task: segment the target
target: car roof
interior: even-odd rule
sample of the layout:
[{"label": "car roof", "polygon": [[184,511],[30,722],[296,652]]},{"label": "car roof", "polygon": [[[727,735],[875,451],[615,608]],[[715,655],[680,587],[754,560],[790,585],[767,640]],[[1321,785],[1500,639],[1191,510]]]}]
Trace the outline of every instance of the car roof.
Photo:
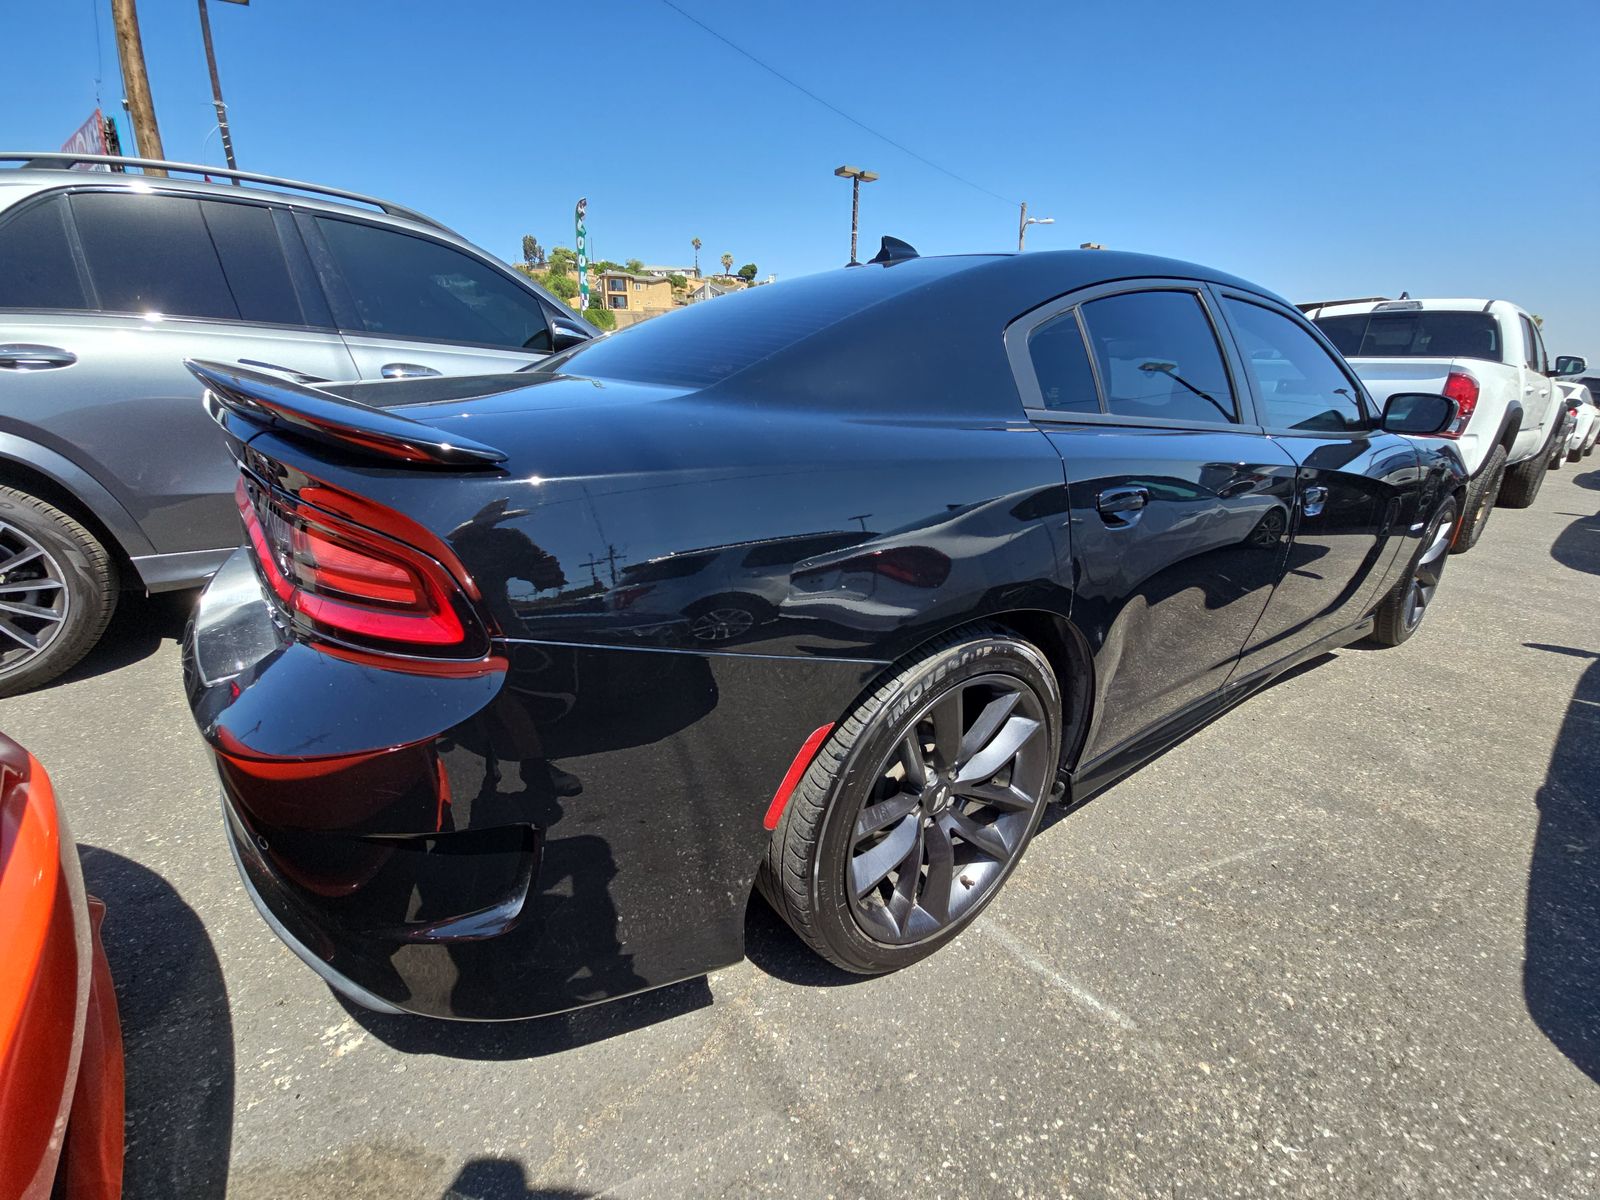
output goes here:
[{"label": "car roof", "polygon": [[[458,234],[430,217],[384,200],[330,189],[324,196],[308,190],[320,186],[264,176],[263,182],[247,181],[237,184],[169,175],[165,177],[133,172],[89,171],[40,166],[0,167],[0,213],[34,194],[63,189],[178,194],[233,199],[246,196],[317,211],[360,216],[416,231],[461,240]],[[205,170],[203,166],[193,165],[192,169]]]}]

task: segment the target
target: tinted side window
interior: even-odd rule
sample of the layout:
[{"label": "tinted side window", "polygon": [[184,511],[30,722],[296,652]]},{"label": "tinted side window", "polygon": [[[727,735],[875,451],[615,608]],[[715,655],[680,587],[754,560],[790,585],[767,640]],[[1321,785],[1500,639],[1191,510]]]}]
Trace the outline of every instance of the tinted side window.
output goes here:
[{"label": "tinted side window", "polygon": [[1533,325],[1526,316],[1519,316],[1524,343],[1524,365],[1531,369],[1539,369],[1539,362],[1537,344]]},{"label": "tinted side window", "polygon": [[480,261],[431,240],[355,222],[318,217],[318,224],[354,300],[360,331],[394,337],[412,337],[540,351],[548,351],[551,337],[539,299]]},{"label": "tinted side window", "polygon": [[291,279],[270,210],[264,206],[204,200],[200,203],[205,223],[219,259],[238,314],[243,320],[296,325],[306,322]]},{"label": "tinted side window", "polygon": [[1323,431],[1361,430],[1368,427],[1353,383],[1313,335],[1286,316],[1256,304],[1228,298],[1224,302],[1260,397],[1263,423],[1269,428]]},{"label": "tinted side window", "polygon": [[85,307],[86,302],[66,235],[64,200],[58,197],[29,207],[0,226],[0,308],[77,309]]},{"label": "tinted side window", "polygon": [[1052,411],[1098,413],[1102,412],[1093,372],[1075,312],[1070,311],[1035,328],[1028,337],[1028,350],[1045,406]]},{"label": "tinted side window", "polygon": [[1116,295],[1084,303],[1082,311],[1111,414],[1149,419],[1215,422],[1238,422],[1237,408],[1217,339],[1206,311],[1195,294],[1184,291],[1152,291]]},{"label": "tinted side window", "polygon": [[70,204],[101,310],[197,317],[236,319],[239,315],[196,200],[182,197],[115,192],[74,195]]}]

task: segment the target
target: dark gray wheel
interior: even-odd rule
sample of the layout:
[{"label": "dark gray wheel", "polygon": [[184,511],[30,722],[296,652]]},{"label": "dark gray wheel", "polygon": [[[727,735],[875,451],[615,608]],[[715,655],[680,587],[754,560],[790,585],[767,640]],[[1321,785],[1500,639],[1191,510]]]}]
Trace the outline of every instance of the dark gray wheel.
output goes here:
[{"label": "dark gray wheel", "polygon": [[1384,646],[1398,645],[1408,639],[1420,625],[1437,592],[1447,560],[1458,508],[1454,498],[1445,501],[1436,512],[1425,531],[1419,551],[1413,558],[1410,569],[1385,598],[1375,613],[1376,625],[1371,639]]},{"label": "dark gray wheel", "polygon": [[835,729],[797,789],[778,827],[760,880],[763,892],[801,937],[832,963],[863,974],[893,970],[925,956],[958,934],[992,898],[1016,865],[1042,814],[1055,777],[1060,736],[1060,694],[1047,662],[1036,648],[999,629],[983,626],[953,634],[892,676]]},{"label": "dark gray wheel", "polygon": [[1506,452],[1503,446],[1494,446],[1478,474],[1469,484],[1465,499],[1465,515],[1451,547],[1451,553],[1465,553],[1478,543],[1496,505],[1504,479],[1506,468]]},{"label": "dark gray wheel", "polygon": [[0,487],[0,696],[15,694],[42,684],[76,663],[99,638],[116,604],[115,571],[105,550],[84,526],[52,505],[10,488]]}]

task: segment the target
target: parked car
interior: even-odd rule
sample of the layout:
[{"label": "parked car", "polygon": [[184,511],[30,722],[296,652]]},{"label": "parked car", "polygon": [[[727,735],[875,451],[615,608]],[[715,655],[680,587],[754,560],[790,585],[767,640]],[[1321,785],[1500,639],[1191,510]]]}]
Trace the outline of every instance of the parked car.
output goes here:
[{"label": "parked car", "polygon": [[1476,544],[1496,504],[1520,509],[1533,503],[1552,458],[1562,449],[1558,430],[1564,418],[1559,389],[1553,386],[1539,328],[1524,310],[1504,300],[1450,299],[1406,300],[1331,304],[1307,313],[1342,353],[1378,402],[1399,391],[1418,390],[1448,394],[1459,403],[1459,419],[1441,435],[1456,442],[1472,478],[1461,529],[1452,550],[1462,553]]},{"label": "parked car", "polygon": [[1555,382],[1568,393],[1569,399],[1576,392],[1581,392],[1579,410],[1575,415],[1582,430],[1576,437],[1570,439],[1567,448],[1569,461],[1576,462],[1592,453],[1600,434],[1600,374],[1590,373],[1585,359],[1580,356],[1560,356],[1557,361],[1558,371]]},{"label": "parked car", "polygon": [[105,905],[85,892],[77,851],[45,770],[24,748],[0,733],[0,997],[0,1195],[27,1200],[114,1200],[121,1195],[124,1109],[123,1051],[115,994],[99,931]]},{"label": "parked car", "polygon": [[[123,588],[159,591],[198,586],[236,545],[232,462],[199,405],[200,391],[181,364],[185,355],[249,364],[308,380],[349,380],[513,370],[595,332],[558,300],[431,219],[386,201],[277,178],[197,166],[64,154],[0,154],[20,166],[0,172],[0,695],[28,690],[69,668],[100,638]],[[179,178],[176,171],[238,179],[245,187]],[[117,166],[121,171],[71,170],[86,163]]]},{"label": "parked car", "polygon": [[[1294,665],[1360,637],[1393,646],[1417,629],[1438,587],[1468,479],[1453,441],[1418,439],[1456,420],[1456,402],[1439,394],[1395,394],[1381,418],[1355,374],[1294,307],[1250,283],[1188,263],[1109,251],[925,258],[889,239],[874,263],[781,283],[671,313],[617,338],[597,339],[510,380],[402,382],[316,390],[228,363],[193,363],[241,467],[236,495],[248,539],[203,592],[183,651],[189,702],[220,773],[229,840],[248,891],[273,929],[330,984],[360,1005],[443,1017],[499,1020],[549,1013],[682,979],[738,960],[753,883],[817,953],[852,972],[888,972],[936,950],[977,917],[1014,868],[1053,793],[1081,802]],[[760,616],[712,639],[690,616],[755,560]]]},{"label": "parked car", "polygon": [[1597,411],[1586,386],[1557,378],[1555,385],[1563,397],[1568,423],[1562,440],[1553,459],[1551,469],[1558,469],[1563,461],[1576,463],[1584,456],[1585,446],[1592,446],[1597,425],[1596,419]]}]

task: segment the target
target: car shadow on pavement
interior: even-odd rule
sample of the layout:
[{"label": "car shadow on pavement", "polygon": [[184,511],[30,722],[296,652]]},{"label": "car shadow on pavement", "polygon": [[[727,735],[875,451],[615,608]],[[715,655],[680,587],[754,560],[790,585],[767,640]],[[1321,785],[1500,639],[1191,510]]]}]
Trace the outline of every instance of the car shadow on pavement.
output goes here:
[{"label": "car shadow on pavement", "polygon": [[541,1188],[528,1184],[525,1167],[516,1160],[486,1157],[467,1161],[444,1193],[440,1200],[583,1200],[600,1194],[562,1187]]},{"label": "car shadow on pavement", "polygon": [[124,593],[102,638],[78,664],[35,690],[42,691],[109,673],[143,660],[155,653],[163,641],[178,641],[181,637],[197,596],[193,590],[146,595]]},{"label": "car shadow on pavement", "polygon": [[1600,470],[1592,470],[1574,477],[1573,482],[1582,487],[1592,490],[1600,490]]},{"label": "car shadow on pavement", "polygon": [[1600,962],[1600,785],[1600,653],[1576,648],[1528,643],[1529,648],[1593,659],[1580,678],[1559,732],[1545,780],[1537,794],[1539,821],[1530,862],[1525,935],[1524,992],[1530,1015],[1552,1043],[1595,1082],[1600,1083]]},{"label": "car shadow on pavement", "polygon": [[480,1060],[512,1060],[537,1058],[609,1039],[710,1006],[713,1000],[706,977],[701,976],[653,990],[551,1016],[514,1021],[476,1022],[440,1020],[417,1016],[377,1013],[360,1007],[335,992],[334,997],[369,1034],[402,1053]]},{"label": "car shadow on pavement", "polygon": [[108,905],[101,933],[115,986],[124,1041],[126,1117],[125,1197],[207,1200],[225,1195],[231,1144],[235,1076],[232,1028],[225,983],[217,956],[200,918],[162,876],[122,856],[93,846],[79,845],[86,888]]},{"label": "car shadow on pavement", "polygon": [[1592,574],[1600,574],[1600,512],[1593,515],[1579,517],[1566,527],[1551,546],[1551,555],[1559,563],[1575,570]]},{"label": "car shadow on pavement", "polygon": [[747,904],[745,920],[745,956],[760,970],[787,983],[810,987],[830,987],[863,982],[871,977],[846,971],[826,961],[807,946],[757,892],[753,890]]}]

